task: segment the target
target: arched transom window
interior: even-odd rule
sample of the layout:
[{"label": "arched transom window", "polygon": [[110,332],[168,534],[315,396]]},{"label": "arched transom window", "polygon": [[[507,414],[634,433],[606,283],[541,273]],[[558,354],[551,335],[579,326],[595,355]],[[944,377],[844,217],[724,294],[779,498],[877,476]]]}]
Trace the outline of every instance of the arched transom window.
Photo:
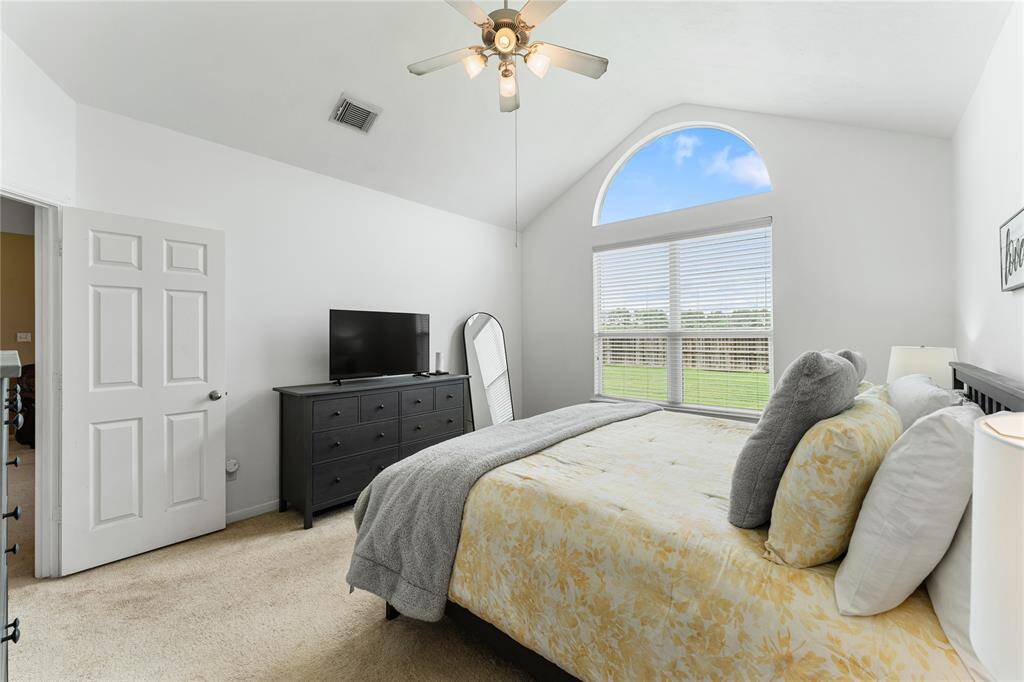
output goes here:
[{"label": "arched transom window", "polygon": [[594,225],[600,225],[703,205],[771,191],[771,184],[767,168],[758,153],[746,139],[731,131],[711,126],[690,126],[664,133],[643,144],[622,162],[614,173],[601,198]]}]

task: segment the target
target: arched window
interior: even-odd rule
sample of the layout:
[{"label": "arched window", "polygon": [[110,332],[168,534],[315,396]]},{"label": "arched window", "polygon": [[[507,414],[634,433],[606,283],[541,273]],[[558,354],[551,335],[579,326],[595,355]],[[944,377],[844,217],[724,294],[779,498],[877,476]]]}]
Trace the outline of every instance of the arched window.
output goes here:
[{"label": "arched window", "polygon": [[689,126],[661,134],[642,144],[623,160],[606,183],[595,218],[595,226],[692,207],[771,191],[771,183],[767,169],[759,154],[748,141],[735,132],[712,126]]}]

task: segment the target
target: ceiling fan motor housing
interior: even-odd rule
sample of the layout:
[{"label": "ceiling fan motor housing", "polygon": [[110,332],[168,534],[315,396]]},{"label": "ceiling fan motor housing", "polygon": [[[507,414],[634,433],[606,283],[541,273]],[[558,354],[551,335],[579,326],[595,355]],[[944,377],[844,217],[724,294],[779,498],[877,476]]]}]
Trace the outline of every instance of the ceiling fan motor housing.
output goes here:
[{"label": "ceiling fan motor housing", "polygon": [[503,28],[508,28],[516,34],[517,42],[517,48],[526,46],[529,41],[529,35],[524,26],[519,20],[519,12],[511,9],[498,9],[488,14],[494,25],[482,29],[481,39],[487,49],[495,49],[494,41],[496,33]]}]

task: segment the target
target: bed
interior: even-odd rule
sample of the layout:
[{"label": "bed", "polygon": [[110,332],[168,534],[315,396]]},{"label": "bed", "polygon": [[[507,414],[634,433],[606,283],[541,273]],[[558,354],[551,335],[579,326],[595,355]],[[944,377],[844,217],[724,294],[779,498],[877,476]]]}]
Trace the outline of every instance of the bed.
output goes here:
[{"label": "bed", "polygon": [[[741,530],[726,521],[732,463],[753,426],[739,422],[670,412],[659,412],[604,426],[500,467],[481,477],[466,499],[458,548],[448,592],[449,614],[473,627],[538,676],[598,680],[767,678],[888,678],[971,679],[942,631],[923,586],[896,609],[873,617],[842,617],[837,612],[832,584],[838,562],[809,569],[794,569],[762,559],[765,529]],[[978,368],[956,364],[954,382],[987,411],[1024,409],[1024,388]]]}]

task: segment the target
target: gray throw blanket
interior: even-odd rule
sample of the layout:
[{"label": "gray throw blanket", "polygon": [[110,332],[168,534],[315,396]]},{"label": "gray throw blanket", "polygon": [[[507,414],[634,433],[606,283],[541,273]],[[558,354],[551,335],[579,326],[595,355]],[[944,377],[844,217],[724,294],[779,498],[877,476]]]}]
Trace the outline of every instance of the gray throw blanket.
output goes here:
[{"label": "gray throw blanket", "polygon": [[404,615],[427,621],[439,621],[443,615],[460,535],[465,500],[476,481],[489,471],[601,426],[647,414],[661,408],[643,403],[593,403],[571,406],[523,420],[492,426],[434,445],[388,467],[360,494],[354,509],[357,537],[347,578],[350,587],[364,589],[385,599]]}]

